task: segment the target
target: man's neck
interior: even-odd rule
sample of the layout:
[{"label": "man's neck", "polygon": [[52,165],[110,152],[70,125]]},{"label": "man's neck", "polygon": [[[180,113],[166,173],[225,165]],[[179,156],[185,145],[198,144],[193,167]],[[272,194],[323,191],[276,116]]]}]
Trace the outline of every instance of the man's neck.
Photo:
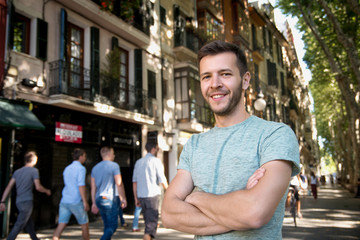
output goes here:
[{"label": "man's neck", "polygon": [[216,125],[216,126],[221,128],[226,127],[232,126],[242,122],[246,120],[246,119],[250,117],[250,114],[245,111],[245,108],[243,108],[236,111],[236,110],[232,113],[228,115],[224,116],[215,115]]}]

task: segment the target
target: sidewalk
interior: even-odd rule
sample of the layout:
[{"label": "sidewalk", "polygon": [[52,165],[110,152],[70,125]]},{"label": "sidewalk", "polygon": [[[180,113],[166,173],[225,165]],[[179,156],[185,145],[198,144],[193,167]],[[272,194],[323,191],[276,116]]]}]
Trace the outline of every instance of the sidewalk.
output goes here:
[{"label": "sidewalk", "polygon": [[303,217],[302,219],[297,218],[297,228],[294,227],[293,220],[288,212],[285,215],[283,230],[283,240],[304,239],[308,240],[337,239],[360,239],[360,198],[354,198],[354,194],[350,194],[347,190],[343,189],[340,185],[329,185],[321,185],[318,191],[318,199],[316,200],[311,196],[301,196],[301,210]]},{"label": "sidewalk", "polygon": [[[301,196],[301,206],[303,217],[302,219],[297,218],[297,228],[294,227],[293,220],[287,211],[285,215],[283,230],[283,240],[305,239],[307,240],[340,239],[360,239],[360,199],[355,199],[352,194],[345,190],[339,185],[333,186],[329,185],[319,187],[318,198],[316,201],[312,196]],[[128,225],[127,229],[118,228],[116,233],[114,234],[113,239],[142,239],[143,232],[131,232],[132,215],[123,215]],[[157,237],[158,240],[170,240],[193,239],[193,235],[185,234],[174,230],[164,229],[160,221],[160,226]],[[81,228],[77,225],[73,225],[67,227],[62,235],[62,239],[81,239]],[[103,229],[101,218],[99,217],[97,221],[90,223],[90,231],[91,239],[100,239]],[[38,230],[38,238],[51,239],[54,229]],[[28,240],[30,239],[28,234],[20,234],[16,240]],[[143,231],[144,225],[142,217],[139,222],[139,226]]]},{"label": "sidewalk", "polygon": [[[118,227],[117,232],[113,235],[112,239],[122,239],[126,240],[135,239],[143,239],[144,222],[142,216],[140,217],[139,222],[139,228],[143,231],[139,232],[132,232],[132,224],[133,216],[131,215],[124,214],[124,218],[129,227],[125,228]],[[187,234],[173,230],[167,229],[162,226],[161,221],[159,221],[160,225],[157,231],[157,240],[174,240],[189,239],[193,239],[193,235]],[[90,239],[100,239],[103,233],[103,224],[100,215],[97,220],[89,223],[90,235]],[[80,226],[75,224],[67,227],[61,235],[61,239],[81,239],[81,230]],[[52,235],[55,229],[46,229],[42,230],[38,230],[37,233],[38,238],[43,239],[52,239]],[[31,240],[28,234],[23,233],[19,234],[16,240]]]}]

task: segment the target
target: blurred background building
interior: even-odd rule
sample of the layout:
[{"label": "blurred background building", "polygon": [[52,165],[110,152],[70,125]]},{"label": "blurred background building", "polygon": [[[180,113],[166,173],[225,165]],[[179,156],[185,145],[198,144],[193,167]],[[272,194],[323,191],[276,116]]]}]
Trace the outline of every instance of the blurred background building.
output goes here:
[{"label": "blurred background building", "polygon": [[[99,152],[101,146],[108,145],[114,147],[116,156],[115,161],[119,162],[129,204],[125,211],[132,214],[134,207],[132,189],[132,173],[135,161],[143,155],[146,141],[157,141],[161,149],[159,156],[163,161],[169,181],[175,176],[179,157],[183,146],[192,134],[206,131],[215,125],[211,110],[202,97],[198,73],[197,52],[204,43],[214,39],[220,39],[235,43],[245,52],[252,77],[251,87],[246,91],[246,106],[250,113],[268,120],[283,122],[289,125],[297,135],[300,147],[302,165],[306,171],[317,168],[319,163],[318,148],[310,108],[309,92],[299,65],[290,28],[285,32],[280,32],[274,22],[273,6],[244,0],[63,0],[0,0],[0,153],[0,187],[3,191],[13,171],[22,166],[23,154],[28,150],[35,150],[39,156],[38,167],[42,183],[54,193],[50,198],[36,192],[33,216],[37,228],[56,225],[58,208],[63,186],[62,171],[72,161],[71,152],[76,146],[86,149],[88,159],[86,163],[88,187],[92,167],[101,160]],[[13,198],[6,213],[0,220],[0,233],[4,237],[13,223],[16,209]],[[90,212],[90,220],[94,219]]]}]

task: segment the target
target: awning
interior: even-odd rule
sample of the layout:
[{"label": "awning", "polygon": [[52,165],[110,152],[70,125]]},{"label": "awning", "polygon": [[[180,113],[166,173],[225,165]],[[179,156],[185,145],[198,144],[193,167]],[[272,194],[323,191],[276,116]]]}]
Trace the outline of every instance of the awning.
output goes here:
[{"label": "awning", "polygon": [[43,130],[46,128],[33,113],[29,109],[27,103],[17,102],[19,101],[0,99],[0,126],[14,128],[20,128],[24,129],[24,128],[28,129]]}]

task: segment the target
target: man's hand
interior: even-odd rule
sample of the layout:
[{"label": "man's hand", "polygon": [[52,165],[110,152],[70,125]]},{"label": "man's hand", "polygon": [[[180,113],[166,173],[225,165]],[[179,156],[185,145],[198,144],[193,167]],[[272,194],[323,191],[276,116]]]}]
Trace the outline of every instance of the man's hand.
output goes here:
[{"label": "man's hand", "polygon": [[98,215],[99,210],[94,202],[92,205],[91,212],[96,215],[97,213]]},{"label": "man's hand", "polygon": [[83,206],[85,211],[87,212],[89,210],[89,206],[87,202],[85,202],[87,201],[83,202]]},{"label": "man's hand", "polygon": [[123,207],[123,209],[127,207],[127,201],[128,200],[124,199],[122,201],[121,199],[120,205],[122,209]]},{"label": "man's hand", "polygon": [[260,168],[258,169],[254,172],[254,173],[248,180],[246,187],[247,190],[250,190],[252,188],[258,183],[259,179],[260,179],[264,176],[265,172],[265,169],[264,168]]},{"label": "man's hand", "polygon": [[[265,169],[263,168],[258,168],[254,173],[248,180],[246,187],[247,190],[249,190],[255,186],[264,175],[265,173]],[[195,187],[194,191],[185,198],[185,202],[192,204],[192,198],[196,197],[198,193],[199,192],[203,192],[196,187]],[[201,193],[200,194],[201,197]]]}]

